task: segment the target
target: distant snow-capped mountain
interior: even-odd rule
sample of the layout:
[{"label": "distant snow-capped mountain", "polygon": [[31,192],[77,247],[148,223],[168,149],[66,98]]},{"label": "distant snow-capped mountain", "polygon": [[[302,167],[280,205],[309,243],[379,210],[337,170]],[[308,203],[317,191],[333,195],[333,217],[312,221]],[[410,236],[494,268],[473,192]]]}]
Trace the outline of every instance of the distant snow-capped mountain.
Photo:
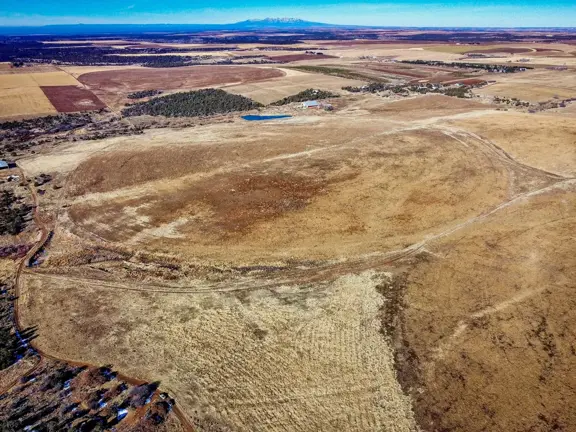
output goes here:
[{"label": "distant snow-capped mountain", "polygon": [[308,21],[297,18],[291,18],[286,17],[282,18],[275,18],[253,19],[245,20],[231,25],[240,28],[299,28],[322,27],[338,27],[335,25]]}]

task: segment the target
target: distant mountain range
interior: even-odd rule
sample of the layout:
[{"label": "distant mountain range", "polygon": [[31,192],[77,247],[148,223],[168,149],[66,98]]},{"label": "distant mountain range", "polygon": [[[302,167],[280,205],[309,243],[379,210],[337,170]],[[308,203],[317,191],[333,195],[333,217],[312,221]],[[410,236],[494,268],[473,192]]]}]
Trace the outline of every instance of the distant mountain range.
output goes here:
[{"label": "distant mountain range", "polygon": [[124,34],[150,32],[195,32],[207,30],[217,31],[222,30],[274,30],[324,28],[359,28],[363,26],[347,25],[341,25],[313,22],[295,18],[266,18],[264,19],[254,19],[228,24],[63,24],[40,26],[0,27],[0,35],[79,35],[102,34]]},{"label": "distant mountain range", "polygon": [[500,30],[520,30],[563,31],[574,32],[576,28],[518,28],[514,29],[508,28],[472,28],[454,27],[448,28],[428,27],[369,26],[332,24],[308,21],[297,18],[265,18],[263,19],[253,19],[227,24],[63,24],[40,26],[0,26],[0,36],[24,36],[31,35],[54,36],[103,35],[112,34],[116,35],[123,34],[127,35],[158,32],[159,33],[179,33],[209,31],[232,31],[236,30],[255,31],[259,30],[270,31],[276,30],[337,29],[394,29],[433,30],[470,31],[487,30],[491,31]]},{"label": "distant mountain range", "polygon": [[[236,28],[256,29],[261,28],[277,28],[281,29],[292,28],[325,28],[344,27],[339,25],[315,22],[308,21],[296,18],[266,18],[264,19],[253,19],[239,22],[229,25]],[[358,26],[344,26],[345,27],[360,27]]]}]

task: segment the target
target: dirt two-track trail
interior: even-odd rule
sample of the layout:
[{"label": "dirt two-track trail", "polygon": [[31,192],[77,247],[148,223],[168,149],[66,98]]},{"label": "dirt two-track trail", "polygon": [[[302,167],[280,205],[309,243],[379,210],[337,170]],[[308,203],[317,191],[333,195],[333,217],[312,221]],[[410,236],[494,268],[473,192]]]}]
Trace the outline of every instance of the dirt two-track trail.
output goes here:
[{"label": "dirt two-track trail", "polygon": [[[20,292],[21,276],[27,262],[44,246],[48,239],[51,231],[47,225],[42,220],[39,214],[39,206],[38,197],[32,183],[29,183],[23,168],[19,167],[21,178],[27,184],[31,194],[33,209],[33,219],[40,232],[39,238],[27,254],[21,260],[18,265],[15,277],[14,286],[14,321],[18,332],[23,330],[20,320],[18,302]],[[29,342],[38,356],[38,360],[34,366],[23,374],[23,376],[28,376],[38,369],[44,360],[51,360],[64,362],[77,367],[98,367],[91,364],[54,356],[43,351],[31,341]],[[194,430],[189,420],[176,404],[173,404],[172,410],[180,422],[182,429],[186,432],[191,432]],[[118,372],[117,377],[120,380],[133,385],[141,385],[147,382]],[[2,389],[2,393],[7,392],[18,383],[21,377],[18,377],[16,381],[11,383],[4,389]],[[160,391],[156,390],[154,398],[159,397]]]}]

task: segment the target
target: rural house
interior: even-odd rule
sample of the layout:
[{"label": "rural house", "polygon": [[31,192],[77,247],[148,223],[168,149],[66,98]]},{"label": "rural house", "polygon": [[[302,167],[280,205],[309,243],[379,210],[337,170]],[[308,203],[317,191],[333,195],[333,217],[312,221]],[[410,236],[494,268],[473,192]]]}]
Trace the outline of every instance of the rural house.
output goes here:
[{"label": "rural house", "polygon": [[310,108],[320,108],[320,104],[318,101],[314,100],[310,101],[306,101],[302,103],[302,107],[307,109]]}]

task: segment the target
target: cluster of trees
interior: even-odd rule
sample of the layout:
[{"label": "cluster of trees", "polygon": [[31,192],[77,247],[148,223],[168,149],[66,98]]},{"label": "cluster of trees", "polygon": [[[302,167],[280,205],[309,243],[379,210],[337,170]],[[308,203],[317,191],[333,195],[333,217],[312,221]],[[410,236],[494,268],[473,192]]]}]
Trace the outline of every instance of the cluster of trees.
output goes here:
[{"label": "cluster of trees", "polygon": [[132,99],[142,99],[142,98],[155,96],[163,93],[162,90],[158,90],[154,89],[152,90],[148,90],[138,91],[131,93],[127,95],[127,98]]},{"label": "cluster of trees", "polygon": [[531,103],[523,101],[522,101],[517,98],[512,98],[495,96],[493,100],[495,101],[493,102],[511,105],[519,107],[529,107]]},{"label": "cluster of trees", "polygon": [[382,91],[388,90],[391,86],[384,83],[377,82],[373,82],[366,85],[357,87],[355,86],[348,86],[342,87],[342,89],[353,93],[376,93]]},{"label": "cluster of trees", "polygon": [[[0,61],[10,62],[14,64],[35,63],[50,63],[76,65],[130,65],[137,64],[149,67],[174,67],[195,64],[199,64],[199,57],[174,55],[157,56],[153,54],[166,54],[187,51],[191,50],[178,48],[127,48],[123,49],[104,46],[68,46],[64,47],[56,46],[50,46],[37,42],[17,42],[8,44],[0,44]],[[124,54],[140,54],[137,56],[128,56]]]},{"label": "cluster of trees", "polygon": [[69,131],[85,127],[93,122],[91,115],[87,113],[78,113],[76,114],[61,114],[50,116],[40,117],[28,120],[4,122],[0,123],[0,155],[16,155],[18,151],[23,151],[28,149],[33,146],[33,140],[42,135],[60,133]]},{"label": "cluster of trees", "polygon": [[[61,431],[90,432],[115,430],[129,412],[135,413],[127,429],[148,432],[158,430],[158,426],[164,422],[175,401],[163,393],[161,400],[150,403],[151,396],[157,389],[158,383],[144,384],[133,387],[115,379],[117,374],[108,367],[94,368],[76,367],[60,362],[47,362],[47,365],[22,378],[20,384],[0,399],[0,432],[12,432],[26,430],[33,430],[39,432],[52,432]],[[143,407],[144,411],[136,412],[135,410]]]},{"label": "cluster of trees", "polygon": [[468,69],[480,69],[495,73],[513,73],[525,71],[527,69],[532,69],[532,67],[523,66],[490,64],[476,63],[460,63],[426,60],[403,60],[402,63],[415,64],[434,66],[440,66],[457,68]]},{"label": "cluster of trees", "polygon": [[410,92],[423,94],[432,93],[442,94],[448,96],[463,98],[467,98],[471,97],[471,90],[474,86],[461,84],[457,85],[445,86],[441,84],[430,84],[432,83],[419,84],[389,85],[381,83],[371,83],[365,86],[357,87],[348,86],[341,89],[356,93],[376,93],[382,91],[389,91],[392,93],[400,95],[408,96]]},{"label": "cluster of trees", "polygon": [[0,365],[0,369],[4,369],[13,364],[16,360],[16,354],[21,348],[20,342],[13,329],[13,304],[12,300],[7,292],[8,287],[4,284],[0,284]]},{"label": "cluster of trees", "polygon": [[171,117],[194,117],[228,113],[238,111],[244,111],[260,107],[262,105],[244,96],[231,94],[219,89],[204,89],[202,90],[179,93],[154,98],[148,101],[134,104],[124,109],[121,113],[125,116],[132,116],[147,115]]},{"label": "cluster of trees", "polygon": [[4,235],[8,234],[12,235],[16,235],[23,231],[26,226],[31,208],[28,205],[19,203],[19,198],[15,196],[13,192],[8,190],[5,190],[0,192],[0,235]]},{"label": "cluster of trees", "polygon": [[310,100],[316,100],[321,99],[334,98],[339,97],[339,95],[331,92],[315,89],[310,88],[291,96],[286,97],[278,101],[272,103],[269,105],[276,106],[280,106],[295,102],[302,102]]}]

